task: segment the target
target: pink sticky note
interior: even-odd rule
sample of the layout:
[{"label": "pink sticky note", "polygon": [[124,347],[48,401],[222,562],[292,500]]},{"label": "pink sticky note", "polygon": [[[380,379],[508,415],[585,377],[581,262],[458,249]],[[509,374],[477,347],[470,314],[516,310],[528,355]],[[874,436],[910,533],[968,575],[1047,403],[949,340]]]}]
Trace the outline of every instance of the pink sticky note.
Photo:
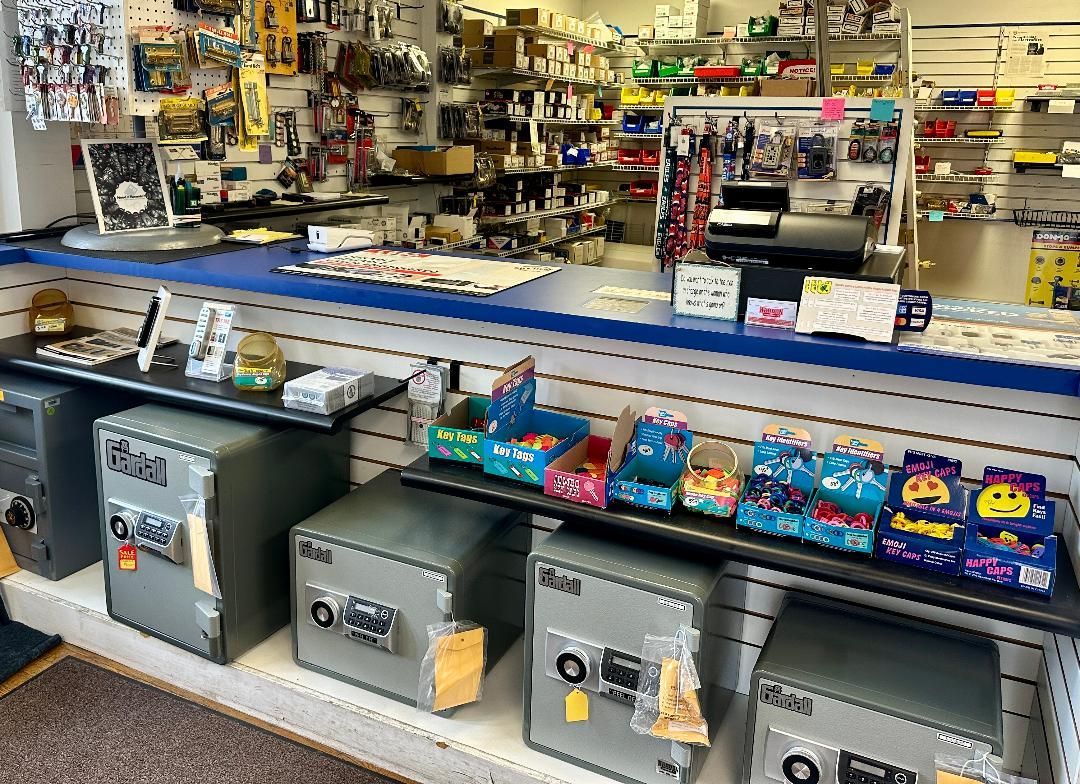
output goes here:
[{"label": "pink sticky note", "polygon": [[843,120],[845,112],[845,98],[841,97],[828,97],[823,99],[820,120]]},{"label": "pink sticky note", "polygon": [[566,97],[567,103],[573,99],[574,91],[574,86],[571,84],[567,84]]},{"label": "pink sticky note", "polygon": [[574,42],[572,41],[567,41],[566,44],[568,53],[572,55],[573,55],[574,51]]}]

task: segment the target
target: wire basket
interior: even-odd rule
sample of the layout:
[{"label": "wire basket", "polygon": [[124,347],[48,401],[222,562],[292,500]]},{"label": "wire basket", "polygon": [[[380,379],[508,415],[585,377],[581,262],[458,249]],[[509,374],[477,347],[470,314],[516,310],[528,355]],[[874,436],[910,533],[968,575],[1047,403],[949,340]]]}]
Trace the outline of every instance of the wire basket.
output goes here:
[{"label": "wire basket", "polygon": [[1031,209],[1014,209],[1014,222],[1017,226],[1026,227],[1038,227],[1064,229],[1080,229],[1080,211],[1070,211]]},{"label": "wire basket", "polygon": [[608,220],[606,224],[605,236],[606,242],[612,242],[619,243],[623,242],[625,233],[625,222],[621,221]]}]

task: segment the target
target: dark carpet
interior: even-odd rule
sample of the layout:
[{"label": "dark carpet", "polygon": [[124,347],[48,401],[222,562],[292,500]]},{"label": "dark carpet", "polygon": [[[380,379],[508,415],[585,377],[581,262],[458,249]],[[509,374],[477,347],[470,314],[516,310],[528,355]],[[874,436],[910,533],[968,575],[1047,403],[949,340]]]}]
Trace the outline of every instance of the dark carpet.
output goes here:
[{"label": "dark carpet", "polygon": [[217,782],[224,784],[394,784],[390,779],[236,719],[74,657],[66,657],[0,700],[0,769],[0,781],[4,784],[198,784]]},{"label": "dark carpet", "polygon": [[2,602],[0,605],[0,684],[61,642],[60,637],[56,635],[48,635],[17,622],[4,622]]}]

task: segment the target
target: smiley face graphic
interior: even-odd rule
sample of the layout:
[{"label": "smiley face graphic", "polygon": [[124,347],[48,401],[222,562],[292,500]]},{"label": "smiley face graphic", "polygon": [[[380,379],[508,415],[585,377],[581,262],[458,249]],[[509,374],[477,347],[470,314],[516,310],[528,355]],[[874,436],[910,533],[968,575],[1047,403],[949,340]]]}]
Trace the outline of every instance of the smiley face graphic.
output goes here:
[{"label": "smiley face graphic", "polygon": [[1021,491],[1013,490],[1008,483],[996,483],[988,486],[981,490],[976,501],[976,508],[979,515],[985,519],[1010,518],[1020,518],[1025,517],[1030,513],[1031,501],[1027,494]]},{"label": "smiley face graphic", "polygon": [[932,505],[945,505],[949,503],[951,495],[948,486],[940,479],[933,477],[913,477],[905,482],[902,491],[902,499],[906,503],[925,506]]}]

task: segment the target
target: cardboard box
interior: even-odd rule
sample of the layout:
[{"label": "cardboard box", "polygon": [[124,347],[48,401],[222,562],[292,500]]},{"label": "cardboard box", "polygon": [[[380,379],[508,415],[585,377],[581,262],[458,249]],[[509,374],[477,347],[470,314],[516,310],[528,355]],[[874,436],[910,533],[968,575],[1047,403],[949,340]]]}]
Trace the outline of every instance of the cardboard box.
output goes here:
[{"label": "cardboard box", "polygon": [[532,57],[537,57],[545,59],[555,59],[555,52],[556,46],[553,44],[544,44],[530,43],[525,46],[525,53]]},{"label": "cardboard box", "polygon": [[565,31],[565,14],[558,12],[552,12],[550,15],[550,25],[553,30]]},{"label": "cardboard box", "polygon": [[[626,406],[618,418],[612,438],[592,435],[580,442],[550,464],[545,471],[544,492],[548,495],[579,503],[606,508],[610,500],[608,480],[616,472],[622,461],[626,446],[633,432],[636,415]],[[582,468],[585,463],[593,464],[592,472]]]},{"label": "cardboard box", "polygon": [[545,58],[534,56],[530,57],[530,66],[531,70],[543,74],[547,74],[549,67],[548,65],[549,61]]},{"label": "cardboard box", "polygon": [[430,175],[443,175],[472,174],[474,170],[474,148],[470,146],[451,146],[451,147],[431,152],[423,152],[423,172]]},{"label": "cardboard box", "polygon": [[686,416],[681,413],[653,407],[635,422],[633,438],[627,446],[624,461],[610,480],[610,495],[612,499],[633,505],[670,512],[675,502],[685,457],[692,446],[693,435],[687,428]]},{"label": "cardboard box", "polygon": [[[761,439],[755,443],[754,456],[750,476],[768,476],[780,481],[801,492],[808,502],[814,490],[816,470],[816,458],[809,433],[804,429],[770,423],[764,430]],[[748,482],[737,508],[736,526],[769,534],[801,538],[803,517],[802,512],[763,508],[754,500],[746,498],[752,491],[752,484]]]},{"label": "cardboard box", "polygon": [[516,147],[516,142],[505,140],[483,140],[480,147],[481,151],[494,154],[503,155],[514,155]]},{"label": "cardboard box", "polygon": [[497,35],[486,38],[485,48],[492,49],[496,51],[511,51],[521,53],[525,53],[525,37],[516,33],[507,35]]},{"label": "cardboard box", "polygon": [[483,19],[464,19],[462,31],[463,35],[470,35],[489,36],[494,34],[494,26],[489,20]]},{"label": "cardboard box", "polygon": [[[550,10],[542,8],[526,8],[522,9],[507,9],[507,25],[512,26],[525,25],[530,26],[549,27],[553,27],[552,20],[553,15]],[[563,29],[560,27],[554,29]]]},{"label": "cardboard box", "polygon": [[654,38],[654,25],[640,25],[638,29],[638,38],[641,39],[650,40]]},{"label": "cardboard box", "polygon": [[[584,418],[535,409],[535,359],[528,357],[506,371],[492,385],[491,406],[488,411],[484,455],[484,472],[511,480],[539,486],[544,485],[544,473],[548,465],[587,437],[590,423]],[[559,440],[547,449],[538,448],[519,442],[528,433],[550,435]]]},{"label": "cardboard box", "polygon": [[655,18],[666,18],[683,14],[682,13],[682,7],[674,4],[655,4]]},{"label": "cardboard box", "polygon": [[482,55],[481,62],[482,65],[491,65],[499,67],[527,69],[528,63],[528,59],[524,54],[517,51],[497,51],[485,50],[479,53]]},{"label": "cardboard box", "polygon": [[815,81],[808,79],[761,79],[760,84],[760,96],[777,97],[806,97],[813,94],[815,87]]},{"label": "cardboard box", "polygon": [[475,464],[483,464],[487,414],[492,401],[487,397],[469,396],[457,403],[428,427],[428,455],[432,458]]},{"label": "cardboard box", "polygon": [[[821,484],[808,503],[802,525],[802,537],[804,541],[817,543],[828,547],[871,555],[874,551],[877,526],[881,517],[888,479],[883,447],[879,442],[859,437],[839,436],[834,443],[833,450],[824,456],[822,463]],[[859,515],[870,515],[869,527],[864,528],[836,524],[814,518],[813,513],[820,502],[835,504],[842,513],[852,517]]]},{"label": "cardboard box", "polygon": [[392,151],[391,155],[396,162],[396,168],[405,169],[418,173],[423,173],[423,151],[415,148],[399,147]]}]

